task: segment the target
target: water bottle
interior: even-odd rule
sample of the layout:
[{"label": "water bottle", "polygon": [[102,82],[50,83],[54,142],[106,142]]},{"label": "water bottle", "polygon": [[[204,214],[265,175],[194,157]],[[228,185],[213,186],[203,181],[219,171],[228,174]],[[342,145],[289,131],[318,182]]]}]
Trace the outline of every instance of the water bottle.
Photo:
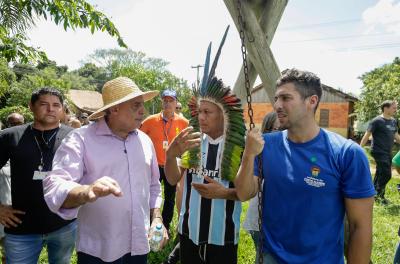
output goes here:
[{"label": "water bottle", "polygon": [[152,235],[149,240],[150,248],[153,252],[156,252],[160,250],[161,242],[163,238],[163,227],[161,223],[158,223],[153,229]]}]

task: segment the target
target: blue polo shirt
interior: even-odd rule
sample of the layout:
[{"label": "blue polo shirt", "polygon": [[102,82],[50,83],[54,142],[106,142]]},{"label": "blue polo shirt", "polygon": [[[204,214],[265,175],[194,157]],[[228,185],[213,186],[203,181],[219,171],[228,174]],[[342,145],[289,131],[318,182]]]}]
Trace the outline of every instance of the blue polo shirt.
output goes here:
[{"label": "blue polo shirt", "polygon": [[[345,210],[344,198],[356,199],[370,197],[376,194],[371,179],[368,161],[362,149],[357,144],[334,133],[321,129],[319,134],[313,139],[305,143],[293,143],[287,137],[287,131],[264,134],[265,146],[263,152],[262,166],[264,179],[263,194],[263,232],[264,238],[263,251],[274,255],[279,263],[298,263],[333,264],[344,263],[343,254],[343,227]],[[256,159],[255,164],[255,175],[259,174]]]}]

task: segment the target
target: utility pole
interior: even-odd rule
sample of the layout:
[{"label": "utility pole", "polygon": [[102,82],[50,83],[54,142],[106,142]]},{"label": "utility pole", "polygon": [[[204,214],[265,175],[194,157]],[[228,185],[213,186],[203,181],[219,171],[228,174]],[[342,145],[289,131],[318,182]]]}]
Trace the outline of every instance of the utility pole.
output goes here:
[{"label": "utility pole", "polygon": [[199,76],[199,69],[205,66],[203,65],[199,65],[201,64],[194,66],[192,66],[190,67],[197,70],[197,73],[196,86],[194,87],[198,88],[199,86],[200,81]]}]

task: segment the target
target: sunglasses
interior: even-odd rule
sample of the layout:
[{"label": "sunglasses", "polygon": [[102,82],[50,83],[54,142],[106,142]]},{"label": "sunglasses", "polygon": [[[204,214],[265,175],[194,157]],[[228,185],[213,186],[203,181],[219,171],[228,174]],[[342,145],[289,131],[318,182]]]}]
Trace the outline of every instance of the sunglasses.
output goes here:
[{"label": "sunglasses", "polygon": [[176,107],[177,110],[183,109],[180,107]]}]

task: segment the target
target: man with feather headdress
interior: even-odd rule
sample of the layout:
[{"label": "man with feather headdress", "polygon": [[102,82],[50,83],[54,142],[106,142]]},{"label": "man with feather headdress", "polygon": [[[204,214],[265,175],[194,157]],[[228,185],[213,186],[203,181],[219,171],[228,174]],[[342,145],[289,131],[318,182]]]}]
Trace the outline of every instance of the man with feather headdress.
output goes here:
[{"label": "man with feather headdress", "polygon": [[227,29],[213,64],[209,73],[208,71],[210,46],[208,51],[203,79],[200,88],[194,90],[194,95],[189,104],[191,112],[190,126],[182,131],[171,143],[166,153],[166,162],[165,169],[167,180],[172,184],[180,183],[181,206],[178,231],[180,235],[181,251],[181,263],[237,263],[237,248],[239,236],[241,204],[237,199],[234,183],[234,179],[240,165],[240,159],[244,146],[245,126],[240,101],[223,83],[214,76],[216,66],[228,29]]}]

